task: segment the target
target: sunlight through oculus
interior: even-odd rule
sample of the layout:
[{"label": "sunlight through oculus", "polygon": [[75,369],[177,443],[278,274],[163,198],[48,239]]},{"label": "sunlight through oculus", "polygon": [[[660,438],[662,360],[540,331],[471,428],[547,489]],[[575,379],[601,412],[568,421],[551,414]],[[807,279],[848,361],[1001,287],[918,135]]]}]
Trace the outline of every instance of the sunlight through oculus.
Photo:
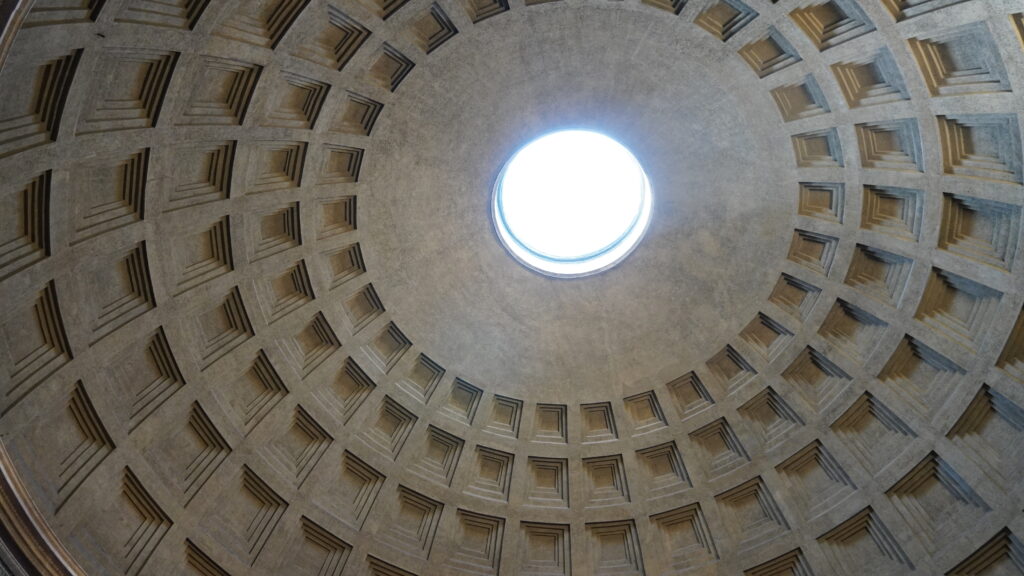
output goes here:
[{"label": "sunlight through oculus", "polygon": [[500,173],[494,190],[493,215],[498,235],[513,255],[524,264],[548,275],[564,277],[582,276],[595,273],[615,265],[629,254],[645,233],[650,218],[652,201],[649,181],[638,161],[627,148],[603,134],[587,131],[562,131],[549,134],[531,142],[514,154]]}]

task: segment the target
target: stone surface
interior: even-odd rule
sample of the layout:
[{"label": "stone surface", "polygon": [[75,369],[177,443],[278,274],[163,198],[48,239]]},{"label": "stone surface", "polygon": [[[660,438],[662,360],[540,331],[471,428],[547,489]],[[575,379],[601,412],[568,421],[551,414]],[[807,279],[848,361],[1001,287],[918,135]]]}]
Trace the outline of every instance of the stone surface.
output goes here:
[{"label": "stone surface", "polygon": [[[864,574],[1021,573],[1024,496],[1024,326],[1021,257],[1024,10],[1018,0],[596,1],[39,0],[24,20],[0,74],[0,435],[37,508],[89,574]],[[544,133],[571,126],[600,130],[628,145],[648,171],[656,198],[651,230],[618,267],[591,277],[561,281],[528,271],[503,250],[490,222],[490,193],[501,166],[520,145]]]}]

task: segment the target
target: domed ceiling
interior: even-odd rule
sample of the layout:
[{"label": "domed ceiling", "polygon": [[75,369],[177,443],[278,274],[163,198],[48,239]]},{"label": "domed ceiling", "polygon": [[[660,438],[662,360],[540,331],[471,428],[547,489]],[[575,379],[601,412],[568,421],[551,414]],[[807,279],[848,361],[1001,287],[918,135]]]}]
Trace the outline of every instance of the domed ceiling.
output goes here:
[{"label": "domed ceiling", "polygon": [[[12,556],[46,574],[522,575],[706,575],[1024,574],[1024,267],[1017,260],[1024,190],[1020,113],[1024,108],[1024,4],[1012,0],[38,0],[5,2],[0,77],[0,511]],[[524,144],[558,129],[597,130],[630,148],[650,177],[655,207],[647,235],[621,264],[593,276],[555,279],[521,265],[501,244],[491,218],[492,191],[504,163]]]}]

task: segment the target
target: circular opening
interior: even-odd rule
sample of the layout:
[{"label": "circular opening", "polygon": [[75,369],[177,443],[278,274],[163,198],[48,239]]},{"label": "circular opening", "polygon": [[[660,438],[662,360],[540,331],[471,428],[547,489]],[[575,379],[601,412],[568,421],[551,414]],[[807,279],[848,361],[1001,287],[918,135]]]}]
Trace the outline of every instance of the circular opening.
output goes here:
[{"label": "circular opening", "polygon": [[617,264],[631,252],[646,231],[651,213],[651,192],[648,178],[634,155],[620,143],[605,135],[589,131],[572,130],[552,133],[530,142],[514,154],[500,173],[495,187],[493,205],[494,220],[499,237],[512,254],[525,265],[551,276],[572,277],[592,274]]}]

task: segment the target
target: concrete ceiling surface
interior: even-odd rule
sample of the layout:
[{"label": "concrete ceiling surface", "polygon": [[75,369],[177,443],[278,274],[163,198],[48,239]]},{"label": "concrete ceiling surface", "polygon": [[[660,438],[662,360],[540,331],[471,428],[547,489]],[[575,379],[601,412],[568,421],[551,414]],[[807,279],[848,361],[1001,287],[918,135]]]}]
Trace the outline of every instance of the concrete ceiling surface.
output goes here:
[{"label": "concrete ceiling surface", "polygon": [[[45,574],[606,575],[1024,574],[1024,314],[1024,266],[1018,260],[1024,185],[1020,110],[1024,110],[1024,5],[1015,0],[38,0],[4,4],[11,17],[0,47],[0,513],[13,540]],[[520,265],[500,244],[491,222],[491,192],[502,165],[525,142],[564,127],[598,130],[629,146],[649,175],[655,200],[650,230],[635,251],[614,268],[586,278],[552,279]]]}]

